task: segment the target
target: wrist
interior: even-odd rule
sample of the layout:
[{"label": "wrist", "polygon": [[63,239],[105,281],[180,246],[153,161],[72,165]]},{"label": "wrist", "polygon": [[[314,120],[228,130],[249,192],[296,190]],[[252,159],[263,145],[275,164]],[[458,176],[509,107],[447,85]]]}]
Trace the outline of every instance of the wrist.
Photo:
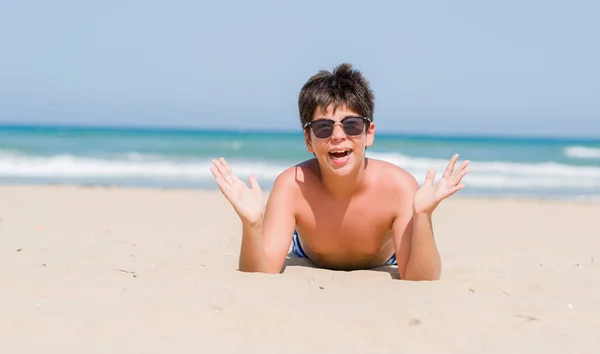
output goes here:
[{"label": "wrist", "polygon": [[255,229],[253,230],[260,229],[262,226],[262,219],[258,220],[244,220],[242,221],[242,225],[244,229]]},{"label": "wrist", "polygon": [[426,217],[427,218],[431,218],[433,211],[434,210],[420,210],[414,209],[413,212],[413,217],[420,218]]}]

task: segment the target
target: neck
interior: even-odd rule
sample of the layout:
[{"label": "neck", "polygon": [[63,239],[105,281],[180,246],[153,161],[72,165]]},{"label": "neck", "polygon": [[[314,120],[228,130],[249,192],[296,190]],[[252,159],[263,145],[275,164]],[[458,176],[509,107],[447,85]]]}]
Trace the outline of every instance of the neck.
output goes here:
[{"label": "neck", "polygon": [[365,177],[365,162],[352,173],[346,176],[337,176],[328,171],[321,170],[321,176],[323,187],[329,194],[335,198],[349,198],[361,189],[364,183]]}]

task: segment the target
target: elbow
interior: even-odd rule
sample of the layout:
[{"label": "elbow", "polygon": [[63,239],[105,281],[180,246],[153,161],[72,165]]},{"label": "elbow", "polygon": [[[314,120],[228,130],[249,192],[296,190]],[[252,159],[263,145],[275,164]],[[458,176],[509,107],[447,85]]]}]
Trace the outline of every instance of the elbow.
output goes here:
[{"label": "elbow", "polygon": [[265,252],[264,250],[256,251],[252,254],[241,252],[239,256],[238,271],[246,273],[280,274],[284,268],[284,260],[279,259],[283,257],[274,257],[271,253],[273,252]]},{"label": "elbow", "polygon": [[241,272],[246,273],[254,273],[273,274],[279,274],[282,272],[271,269],[248,268],[246,268],[240,267],[237,269]]},{"label": "elbow", "polygon": [[436,281],[440,280],[440,275],[438,274],[407,274],[404,278],[400,278],[408,281]]},{"label": "elbow", "polygon": [[400,279],[410,281],[436,281],[440,280],[441,276],[441,267],[437,266],[424,268],[425,267],[412,267],[408,264],[404,271],[400,273]]},{"label": "elbow", "polygon": [[400,276],[402,280],[413,281],[436,281],[440,280],[440,274],[438,273],[427,273],[423,272],[415,273],[410,273],[408,272],[404,274],[404,277]]},{"label": "elbow", "polygon": [[282,272],[272,269],[248,269],[239,267],[238,270],[243,273],[254,273],[273,274],[279,274]]},{"label": "elbow", "polygon": [[246,273],[254,273],[273,274],[277,274],[281,273],[282,269],[271,265],[267,265],[263,264],[264,265],[250,264],[240,262],[238,266],[238,271]]}]

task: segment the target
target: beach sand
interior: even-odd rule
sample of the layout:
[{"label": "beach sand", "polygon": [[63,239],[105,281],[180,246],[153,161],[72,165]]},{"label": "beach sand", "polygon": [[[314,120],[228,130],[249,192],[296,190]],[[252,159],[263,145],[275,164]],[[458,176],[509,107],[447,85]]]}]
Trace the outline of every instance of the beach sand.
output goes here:
[{"label": "beach sand", "polygon": [[0,353],[265,353],[271,350],[281,353],[579,353],[600,353],[600,203],[453,197],[441,204],[433,216],[436,237],[443,260],[442,280],[434,282],[410,282],[397,279],[395,267],[349,272],[316,269],[291,255],[283,274],[272,275],[238,272],[237,265],[240,240],[240,221],[219,191],[133,189],[63,186],[4,186],[0,188],[0,287],[3,299],[0,309]]}]

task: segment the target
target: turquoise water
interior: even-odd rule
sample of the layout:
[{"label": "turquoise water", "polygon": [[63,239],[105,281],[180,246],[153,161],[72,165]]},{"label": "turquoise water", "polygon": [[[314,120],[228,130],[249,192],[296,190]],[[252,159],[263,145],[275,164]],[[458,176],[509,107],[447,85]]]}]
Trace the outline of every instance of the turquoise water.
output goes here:
[{"label": "turquoise water", "polygon": [[[209,170],[211,158],[222,156],[226,157],[240,177],[245,178],[250,173],[256,173],[263,189],[269,189],[276,175],[287,167],[312,156],[306,151],[301,132],[253,132],[116,128],[90,128],[55,126],[0,126],[0,184],[75,184],[98,185],[147,186],[166,188],[217,188]],[[600,196],[600,140],[522,138],[458,137],[438,137],[377,134],[373,147],[366,152],[368,156],[385,160],[404,168],[422,182],[428,168],[433,167],[441,172],[454,152],[471,161],[470,172],[465,179],[466,188],[459,193],[466,195],[503,195],[582,198]]]}]

